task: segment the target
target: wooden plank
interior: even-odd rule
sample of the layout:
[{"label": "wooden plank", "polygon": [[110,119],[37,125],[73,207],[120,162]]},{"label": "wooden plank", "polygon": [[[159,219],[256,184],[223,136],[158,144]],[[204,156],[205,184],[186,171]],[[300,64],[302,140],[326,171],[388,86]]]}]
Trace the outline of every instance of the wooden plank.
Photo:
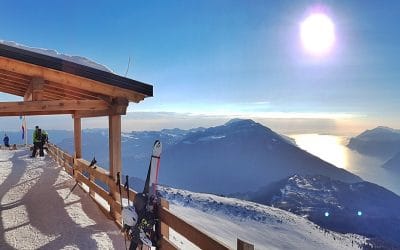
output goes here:
[{"label": "wooden plank", "polygon": [[0,116],[22,116],[24,115],[29,116],[48,115],[55,115],[68,114],[72,114],[75,112],[72,110],[68,111],[68,110],[64,111],[27,111],[9,112],[4,112],[0,111]]},{"label": "wooden plank", "polygon": [[109,108],[108,104],[101,100],[57,100],[53,101],[40,101],[18,102],[0,102],[0,111],[5,113],[10,112],[23,112],[27,113],[32,112],[42,112],[44,111],[49,112],[53,111],[58,112],[74,110],[105,110]]},{"label": "wooden plank", "polygon": [[16,90],[12,88],[8,88],[7,86],[0,86],[0,92],[2,92],[18,96],[23,96],[24,92],[22,91]]},{"label": "wooden plank", "polygon": [[165,237],[163,237],[160,242],[160,245],[158,249],[163,250],[178,250],[179,248],[167,238]]},{"label": "wooden plank", "polygon": [[81,133],[81,119],[79,118],[74,118],[74,142],[75,158],[81,158],[82,156],[82,150]]},{"label": "wooden plank", "polygon": [[[80,76],[73,74],[60,71],[62,69],[51,69],[53,65],[40,66],[1,56],[0,57],[0,69],[2,69],[16,73],[34,77],[41,77],[47,81],[56,82],[66,85],[101,94],[107,93],[107,95],[114,97],[124,97],[133,102],[139,102],[148,96],[152,96],[152,86],[135,81],[134,85],[128,84],[122,84],[119,86],[109,84],[111,81],[102,82],[98,80],[92,80],[89,76]],[[132,80],[125,78],[123,80],[128,82]],[[112,74],[107,75],[119,78],[117,76]]]},{"label": "wooden plank", "polygon": [[54,84],[46,83],[45,87],[46,91],[53,92],[57,92],[65,96],[68,96],[74,99],[100,99],[92,96],[94,95],[86,95],[86,94],[73,91],[70,91],[67,86],[64,88],[59,87]]},{"label": "wooden plank", "polygon": [[[169,238],[169,226],[163,222],[161,222],[160,228],[161,234],[167,238]],[[162,207],[169,210],[169,203],[166,199],[162,198],[161,199],[161,207]]]},{"label": "wooden plank", "polygon": [[254,250],[254,245],[248,243],[238,238],[237,241],[237,250]]},{"label": "wooden plank", "polygon": [[46,87],[52,88],[53,89],[57,89],[58,91],[62,91],[70,94],[73,95],[73,94],[85,97],[85,99],[98,99],[106,101],[107,103],[111,103],[112,99],[112,98],[104,94],[100,94],[73,87],[68,85],[64,85],[56,82],[47,82]]},{"label": "wooden plank", "polygon": [[58,99],[75,100],[81,100],[88,99],[90,98],[85,98],[81,96],[75,96],[69,95],[62,91],[58,91],[50,88],[46,88],[46,86],[43,92],[45,93],[43,94],[49,94],[58,96]]},{"label": "wooden plank", "polygon": [[73,157],[70,155],[64,152],[63,152],[62,156],[66,161],[69,165],[73,165]]},{"label": "wooden plank", "polygon": [[0,70],[0,75],[5,76],[6,76],[13,79],[17,81],[26,82],[27,86],[30,83],[31,79],[31,77],[21,74],[13,73],[15,72],[8,71],[1,69]]},{"label": "wooden plank", "polygon": [[90,168],[89,165],[90,164],[89,162],[85,160],[80,158],[75,160],[76,168],[81,171],[85,171],[87,172],[95,178],[105,183],[106,185],[111,186],[113,185],[113,180],[112,182],[110,175],[109,177],[109,172],[102,168],[96,165],[96,168]]},{"label": "wooden plank", "polygon": [[0,75],[0,78],[1,82],[10,84],[11,85],[17,86],[25,89],[29,86],[29,82],[28,84],[25,82],[21,82],[14,79],[6,76]]},{"label": "wooden plank", "polygon": [[88,186],[90,190],[91,190],[100,196],[105,200],[110,203],[110,199],[112,199],[108,192],[106,191],[96,184],[92,182],[82,174],[79,171],[76,175],[76,179],[81,182]]},{"label": "wooden plank", "polygon": [[6,86],[6,87],[14,89],[20,91],[25,92],[25,88],[26,87],[22,86],[16,84],[10,83],[6,81],[0,79],[1,86]]},{"label": "wooden plank", "polygon": [[182,219],[173,214],[165,208],[161,208],[159,211],[159,217],[161,221],[168,225],[172,228],[177,232],[185,237],[193,243],[202,249],[229,249],[228,247],[216,240],[200,230],[196,228]]}]

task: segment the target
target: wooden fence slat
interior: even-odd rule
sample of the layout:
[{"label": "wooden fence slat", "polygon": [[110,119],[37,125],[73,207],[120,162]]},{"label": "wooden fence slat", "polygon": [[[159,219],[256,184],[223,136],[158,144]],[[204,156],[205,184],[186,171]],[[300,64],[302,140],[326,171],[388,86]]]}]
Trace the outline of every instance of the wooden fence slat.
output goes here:
[{"label": "wooden fence slat", "polygon": [[165,208],[161,208],[159,211],[159,216],[161,220],[172,228],[177,232],[185,237],[193,243],[199,247],[203,249],[229,249],[228,247],[196,228],[182,219],[173,214]]},{"label": "wooden fence slat", "polygon": [[160,244],[158,249],[163,250],[178,250],[179,248],[167,238],[165,237],[164,237],[160,240]]},{"label": "wooden fence slat", "polygon": [[85,171],[95,178],[98,179],[103,182],[110,187],[110,182],[112,182],[112,181],[109,175],[109,172],[102,168],[98,166],[96,166],[96,169],[89,167],[90,163],[87,161],[83,159],[76,159],[76,165],[79,171],[80,170],[81,172]]},{"label": "wooden fence slat", "polygon": [[238,238],[237,241],[237,250],[254,250],[254,245],[248,243]]},{"label": "wooden fence slat", "polygon": [[111,202],[111,198],[108,192],[106,191],[96,184],[90,181],[84,175],[79,172],[76,173],[77,180],[85,184],[90,188],[96,193],[109,203]]}]

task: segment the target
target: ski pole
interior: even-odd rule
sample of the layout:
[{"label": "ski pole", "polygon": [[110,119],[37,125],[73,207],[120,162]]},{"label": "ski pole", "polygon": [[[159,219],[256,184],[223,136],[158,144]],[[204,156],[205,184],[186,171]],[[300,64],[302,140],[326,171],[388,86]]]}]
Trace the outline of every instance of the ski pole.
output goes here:
[{"label": "ski pole", "polygon": [[[117,172],[117,183],[119,191],[120,197],[120,201],[121,213],[121,217],[122,215],[123,206],[122,203],[122,194],[121,187],[120,176],[120,172]],[[122,220],[122,216],[121,219],[122,229],[124,234],[125,248],[127,250],[126,238],[126,234],[124,228],[124,226]]]},{"label": "ski pole", "polygon": [[129,177],[130,176],[126,175],[126,179],[124,187],[127,193],[128,203],[128,207],[130,206],[129,201],[130,203],[129,192]]}]

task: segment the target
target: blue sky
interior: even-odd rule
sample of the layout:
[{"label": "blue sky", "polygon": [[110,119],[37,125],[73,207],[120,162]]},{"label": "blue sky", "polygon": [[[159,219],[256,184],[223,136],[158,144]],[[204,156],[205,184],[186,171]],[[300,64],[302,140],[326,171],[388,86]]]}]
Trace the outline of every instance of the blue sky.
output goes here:
[{"label": "blue sky", "polygon": [[[304,126],[306,131],[325,132],[352,132],[378,125],[400,127],[399,108],[400,78],[399,45],[400,41],[399,16],[400,5],[398,1],[252,1],[220,1],[12,1],[2,2],[2,13],[0,17],[0,39],[17,42],[28,46],[53,49],[66,54],[84,56],[106,65],[118,74],[125,74],[129,56],[133,60],[127,77],[154,84],[154,96],[137,105],[131,104],[130,110],[139,112],[125,117],[126,130],[169,127],[192,127],[218,124],[232,117],[251,117],[275,129],[290,133]],[[324,57],[316,58],[307,54],[301,46],[299,35],[299,24],[315,5],[322,6],[335,23],[336,42],[331,53]],[[98,118],[89,126],[106,126]],[[0,100],[11,100],[10,96],[0,95]],[[296,127],[287,125],[296,120]]]}]

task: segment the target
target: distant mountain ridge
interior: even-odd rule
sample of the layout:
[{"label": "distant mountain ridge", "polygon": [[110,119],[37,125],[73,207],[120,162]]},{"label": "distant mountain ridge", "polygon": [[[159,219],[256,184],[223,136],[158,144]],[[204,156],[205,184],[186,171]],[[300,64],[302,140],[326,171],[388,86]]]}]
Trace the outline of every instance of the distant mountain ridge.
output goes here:
[{"label": "distant mountain ridge", "polygon": [[400,152],[400,130],[382,126],[380,126],[371,130],[367,130],[355,137],[351,138],[349,142],[348,147],[360,153],[371,156],[378,157],[382,159],[387,160],[391,158],[396,154]]},{"label": "distant mountain ridge", "polygon": [[295,175],[264,187],[255,192],[245,194],[241,196],[252,201],[280,208],[308,218],[315,223],[325,228],[342,233],[354,233],[363,235],[374,238],[377,241],[383,240],[388,244],[396,248],[400,248],[400,197],[390,191],[383,188],[375,184],[367,182],[362,182],[350,184],[319,175],[307,176]]},{"label": "distant mountain ridge", "polygon": [[[160,183],[193,191],[223,194],[253,190],[272,182],[294,174],[324,174],[333,178],[349,182],[355,182],[362,181],[359,177],[336,167],[304,151],[298,147],[289,139],[256,122],[249,120],[236,119],[230,121],[223,125],[209,128],[198,128],[189,130],[171,129],[156,131],[147,131],[126,133],[122,133],[122,154],[123,174],[145,179],[149,162],[152,146],[155,140],[162,140],[163,146],[159,178]],[[100,166],[108,167],[108,130],[82,130],[82,137],[83,157],[89,160],[95,156]],[[59,146],[70,152],[73,152],[73,139],[69,138],[62,141]]]},{"label": "distant mountain ridge", "polygon": [[336,167],[304,151],[277,133],[266,127],[251,120],[235,119],[222,125],[187,134],[184,138],[166,149],[162,157],[162,166],[160,172],[160,182],[168,185],[193,191],[226,194],[247,190],[254,190],[269,183],[297,173],[302,174],[308,173],[313,174],[325,174],[333,178],[339,179],[350,182],[360,181],[360,178],[342,169]]}]

